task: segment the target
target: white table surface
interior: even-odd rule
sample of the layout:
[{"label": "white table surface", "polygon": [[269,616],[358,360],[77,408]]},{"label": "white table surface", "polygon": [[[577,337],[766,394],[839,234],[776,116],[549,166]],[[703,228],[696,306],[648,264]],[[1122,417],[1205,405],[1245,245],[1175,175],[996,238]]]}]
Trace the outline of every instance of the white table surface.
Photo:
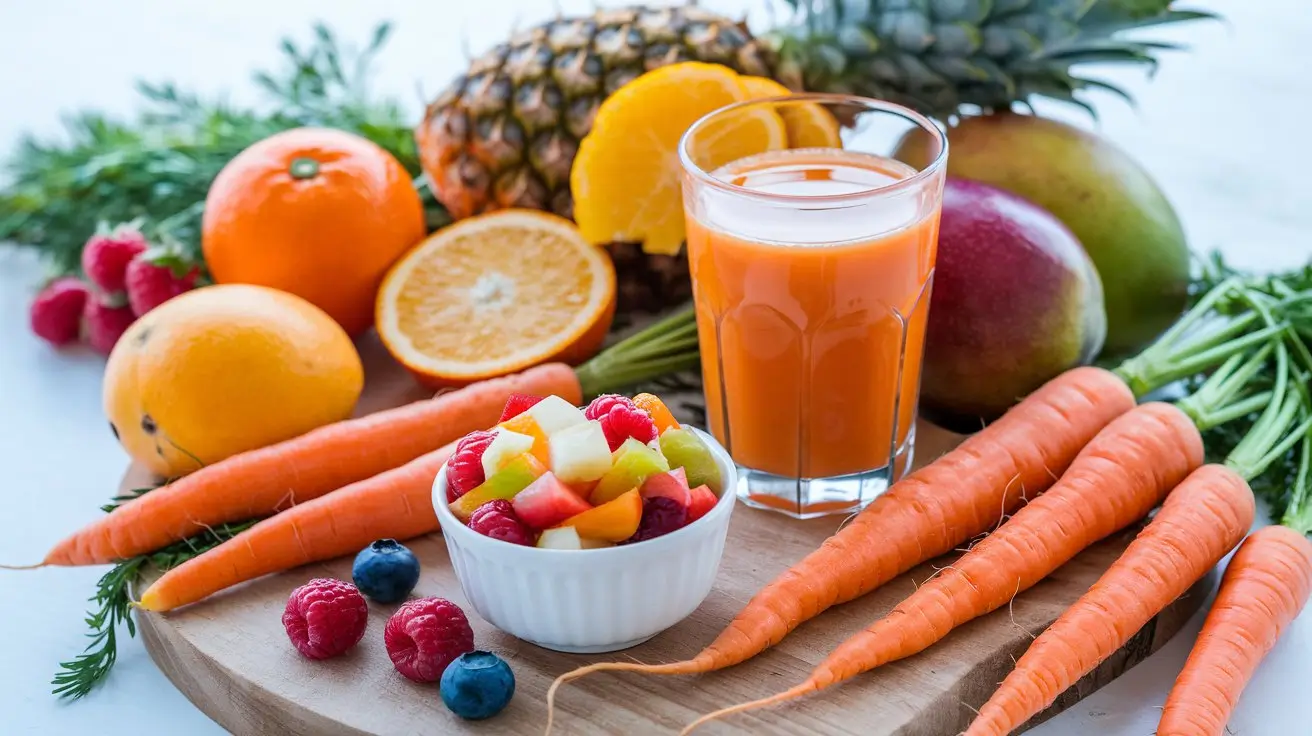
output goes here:
[{"label": "white table surface", "polygon": [[[133,78],[173,79],[186,86],[248,100],[247,70],[270,63],[282,33],[305,34],[313,18],[362,38],[379,18],[395,19],[397,30],[382,59],[376,84],[419,107],[419,90],[432,94],[463,66],[466,47],[478,53],[511,29],[550,15],[555,7],[586,13],[589,0],[479,0],[475,2],[300,0],[181,3],[164,0],[43,0],[37,3],[0,2],[0,151],[7,151],[23,130],[55,135],[60,112],[88,104],[121,112],[133,108]],[[1106,76],[1125,82],[1140,100],[1138,112],[1111,98],[1100,98],[1101,131],[1133,153],[1157,177],[1180,211],[1195,249],[1222,248],[1238,265],[1273,268],[1305,262],[1312,253],[1312,189],[1307,182],[1312,160],[1306,125],[1312,111],[1312,14],[1302,0],[1226,3],[1201,0],[1194,5],[1225,11],[1229,24],[1202,24],[1161,34],[1193,44],[1193,52],[1168,56],[1151,83],[1134,73],[1113,71]],[[41,272],[29,255],[0,248],[0,466],[6,470],[0,494],[0,562],[34,562],[58,538],[101,513],[96,508],[113,490],[127,462],[107,429],[100,408],[101,359],[84,351],[54,352],[28,333],[27,305]],[[122,640],[118,665],[104,686],[80,702],[63,705],[50,696],[48,682],[58,662],[81,650],[86,600],[103,568],[0,573],[0,734],[203,734],[224,732],[195,708],[158,672],[137,640]],[[1032,733],[1039,735],[1147,736],[1155,729],[1156,715],[1202,616],[1147,662]],[[1307,684],[1312,677],[1312,608],[1293,625],[1250,684],[1231,724],[1231,733],[1256,736],[1312,734],[1306,710]],[[751,0],[718,0],[702,4],[737,11],[760,4]],[[1043,109],[1087,125],[1092,123],[1068,112]],[[751,16],[759,27],[769,20],[758,8]]]}]

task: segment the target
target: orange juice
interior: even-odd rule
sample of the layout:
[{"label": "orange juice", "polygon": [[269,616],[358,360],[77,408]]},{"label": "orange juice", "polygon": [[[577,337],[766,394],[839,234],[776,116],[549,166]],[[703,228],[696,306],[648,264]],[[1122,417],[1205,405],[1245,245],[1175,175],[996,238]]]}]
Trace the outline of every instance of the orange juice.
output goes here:
[{"label": "orange juice", "polygon": [[924,335],[937,242],[941,179],[926,185],[908,181],[917,171],[889,158],[835,149],[803,149],[768,152],[729,164],[712,175],[737,189],[685,191],[688,251],[693,279],[710,429],[740,465],[754,471],[795,479],[817,479],[856,475],[890,467],[908,444],[915,418]]}]

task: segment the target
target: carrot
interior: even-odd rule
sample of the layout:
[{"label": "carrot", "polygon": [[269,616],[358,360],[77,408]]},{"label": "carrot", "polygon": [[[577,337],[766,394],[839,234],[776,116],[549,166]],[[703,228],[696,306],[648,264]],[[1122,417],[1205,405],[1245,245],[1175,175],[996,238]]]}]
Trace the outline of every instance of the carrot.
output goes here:
[{"label": "carrot", "polygon": [[690,660],[658,665],[618,662],[590,664],[559,676],[547,695],[550,705],[559,685],[595,671],[621,670],[660,674],[689,674],[716,670],[743,662],[782,640],[794,628],[832,606],[858,598],[926,560],[945,554],[967,541],[994,528],[1002,518],[1051,485],[1089,441],[1112,420],[1135,407],[1134,397],[1121,379],[1102,369],[1087,367],[1071,370],[1041,387],[998,420],[928,466],[899,481],[815,551],[763,588],[711,644]]},{"label": "carrot", "polygon": [[1228,565],[1218,593],[1197,640],[1166,701],[1157,732],[1158,736],[1219,736],[1226,732],[1226,724],[1240,695],[1259,664],[1306,603],[1312,590],[1312,545],[1301,533],[1279,526],[1260,529],[1245,540]]},{"label": "carrot", "polygon": [[1141,405],[1111,422],[1081,451],[1054,487],[1018,511],[1011,519],[893,609],[891,613],[842,643],[798,686],[775,696],[717,711],[694,721],[684,733],[718,717],[778,703],[820,690],[885,663],[919,653],[948,634],[955,627],[1007,604],[1016,594],[1034,585],[1091,544],[1143,518],[1178,484],[1203,462],[1203,446],[1198,430],[1183,412],[1168,404],[1154,402]]},{"label": "carrot", "polygon": [[1064,691],[1125,644],[1145,624],[1200,579],[1243,539],[1253,521],[1255,506],[1253,495],[1244,478],[1225,466],[1213,464],[1198,469],[1173,490],[1156,516],[1098,581],[1035,640],[991,698],[982,707],[964,736],[998,736],[1010,733],[1053,702]]},{"label": "carrot", "polygon": [[60,542],[44,559],[45,565],[84,565],[105,563],[150,552],[197,533],[207,526],[271,515],[285,506],[299,504],[399,466],[475,430],[495,424],[510,394],[557,394],[575,404],[581,401],[580,381],[569,366],[553,362],[513,376],[485,381],[427,400],[322,427],[294,439],[235,456],[203,468],[132,501]]},{"label": "carrot", "polygon": [[454,450],[455,442],[403,465],[302,504],[263,521],[214,548],[166,572],[143,593],[139,606],[150,611],[167,611],[197,601],[233,585],[309,563],[355,553],[379,538],[407,539],[435,531],[440,527],[430,499],[434,478]]}]

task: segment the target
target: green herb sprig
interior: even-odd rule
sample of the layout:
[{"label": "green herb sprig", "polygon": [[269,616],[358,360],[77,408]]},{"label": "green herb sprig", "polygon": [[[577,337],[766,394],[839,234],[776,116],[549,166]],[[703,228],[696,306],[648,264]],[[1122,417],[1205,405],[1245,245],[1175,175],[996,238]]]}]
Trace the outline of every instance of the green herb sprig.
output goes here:
[{"label": "green herb sprig", "polygon": [[54,694],[63,698],[78,699],[86,695],[107,677],[117,660],[117,630],[123,625],[130,636],[135,636],[136,628],[131,614],[132,588],[144,573],[152,569],[163,571],[177,566],[232,538],[255,524],[258,520],[220,525],[157,551],[118,562],[98,581],[95,595],[90,600],[94,606],[85,619],[90,631],[87,635],[91,640],[82,654],[71,660],[60,664],[61,669],[52,680]]},{"label": "green herb sprig", "polygon": [[[193,264],[201,264],[200,222],[209,185],[224,165],[246,147],[274,133],[301,126],[331,127],[358,133],[388,150],[415,176],[420,170],[413,135],[405,111],[396,100],[374,98],[368,88],[373,64],[391,32],[390,24],[379,24],[363,50],[344,46],[324,24],[314,25],[312,41],[304,45],[283,39],[281,68],[255,73],[254,82],[265,98],[256,107],[238,107],[218,99],[208,99],[170,83],[137,82],[145,106],[134,119],[125,122],[96,111],[80,111],[64,119],[64,135],[55,141],[26,136],[0,170],[0,241],[37,248],[48,262],[53,275],[77,273],[83,245],[101,222],[112,224],[142,219],[147,237],[168,246]],[[444,222],[446,215],[429,195],[426,202],[433,227]]]}]

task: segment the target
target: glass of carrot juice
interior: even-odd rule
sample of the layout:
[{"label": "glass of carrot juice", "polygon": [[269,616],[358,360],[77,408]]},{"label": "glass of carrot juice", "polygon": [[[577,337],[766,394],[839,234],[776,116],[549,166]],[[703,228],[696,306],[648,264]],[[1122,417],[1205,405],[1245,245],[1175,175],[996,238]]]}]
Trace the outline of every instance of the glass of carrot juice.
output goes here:
[{"label": "glass of carrot juice", "polygon": [[[737,103],[704,117],[688,130],[680,144],[687,237],[710,429],[741,468],[737,494],[747,504],[803,518],[854,511],[869,503],[911,465],[926,322],[934,267],[947,152],[946,138],[934,123],[911,110],[882,101],[839,95],[797,95]],[[928,167],[919,170],[893,158],[899,142],[906,136],[929,137],[936,150]]]}]

